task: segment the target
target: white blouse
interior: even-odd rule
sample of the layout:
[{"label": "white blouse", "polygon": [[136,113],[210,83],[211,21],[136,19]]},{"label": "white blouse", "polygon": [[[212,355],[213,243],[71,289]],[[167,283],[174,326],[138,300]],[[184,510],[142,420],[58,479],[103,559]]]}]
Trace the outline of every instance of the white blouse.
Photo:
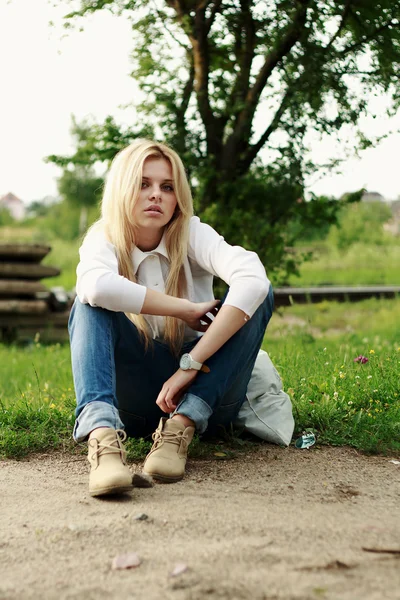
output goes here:
[{"label": "white blouse", "polygon": [[[87,235],[79,251],[80,259],[77,269],[77,280],[76,291],[80,302],[118,312],[126,312],[140,314],[144,301],[147,288],[165,293],[165,283],[168,275],[169,263],[164,236],[157,248],[149,252],[143,252],[136,246],[131,255],[134,272],[137,278],[137,284],[118,274],[117,250],[98,228]],[[238,308],[251,317],[268,294],[270,284],[263,266],[256,253],[248,251],[239,246],[231,246],[210,226],[201,222],[198,217],[191,217],[188,254],[184,261],[184,269],[187,285],[188,299],[194,302],[213,300],[213,276],[217,276],[227,283],[229,290],[224,304]],[[151,329],[153,339],[162,338],[164,330],[164,317],[144,315]],[[187,327],[184,339],[193,339],[201,334]]]}]

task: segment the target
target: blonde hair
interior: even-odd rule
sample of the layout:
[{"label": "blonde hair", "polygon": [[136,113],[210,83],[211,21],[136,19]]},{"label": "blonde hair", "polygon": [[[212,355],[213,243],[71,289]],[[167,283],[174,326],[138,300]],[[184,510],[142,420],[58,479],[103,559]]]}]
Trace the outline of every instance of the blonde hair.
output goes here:
[{"label": "blonde hair", "polygon": [[[190,189],[183,164],[178,154],[165,144],[143,139],[137,139],[114,157],[106,179],[101,207],[102,219],[94,226],[102,225],[107,236],[117,251],[119,274],[136,283],[131,256],[131,252],[135,245],[135,234],[134,207],[138,199],[141,188],[144,162],[148,158],[165,159],[171,164],[173,183],[177,204],[173,217],[165,227],[165,241],[170,263],[170,267],[165,289],[166,294],[177,297],[184,297],[186,285],[183,262],[187,253],[190,219],[193,214],[193,203]],[[171,317],[165,317],[165,327],[164,338],[176,355],[180,351],[183,341],[185,323],[181,320]],[[144,340],[146,349],[152,341],[147,323],[143,315],[126,313],[127,317],[134,323]]]}]

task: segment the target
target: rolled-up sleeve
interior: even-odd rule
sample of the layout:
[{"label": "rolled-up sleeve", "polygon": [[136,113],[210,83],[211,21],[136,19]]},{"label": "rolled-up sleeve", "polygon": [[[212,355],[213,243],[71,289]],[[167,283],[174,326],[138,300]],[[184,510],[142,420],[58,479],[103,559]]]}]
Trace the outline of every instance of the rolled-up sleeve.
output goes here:
[{"label": "rolled-up sleeve", "polygon": [[189,258],[195,261],[203,269],[220,278],[228,284],[230,288],[224,303],[240,309],[251,317],[267,296],[270,284],[263,265],[256,253],[246,250],[239,246],[231,246],[210,226],[201,222],[198,217],[193,217],[191,221],[189,244]]},{"label": "rolled-up sleeve", "polygon": [[77,277],[76,292],[80,301],[95,307],[101,307],[112,311],[139,314],[143,305],[146,293],[146,287],[142,285],[132,282],[118,273],[118,266],[117,253],[115,248],[107,239],[104,233],[100,229],[88,233],[79,251],[80,259],[77,269]]}]

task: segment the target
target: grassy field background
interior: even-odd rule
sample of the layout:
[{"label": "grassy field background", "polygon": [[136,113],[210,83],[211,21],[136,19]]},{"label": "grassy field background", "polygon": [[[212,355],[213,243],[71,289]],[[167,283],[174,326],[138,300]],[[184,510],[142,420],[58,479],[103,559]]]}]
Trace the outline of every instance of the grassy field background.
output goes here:
[{"label": "grassy field background", "polygon": [[[344,304],[324,302],[314,305],[298,305],[276,311],[264,341],[264,349],[268,351],[283,379],[285,388],[292,398],[296,423],[295,437],[308,428],[316,433],[320,443],[347,444],[368,452],[400,453],[400,299],[392,300],[370,300],[353,304]],[[0,457],[17,457],[54,448],[76,451],[71,439],[75,401],[68,344],[45,345],[37,338],[25,346],[0,346]],[[292,276],[288,282],[292,286],[398,284],[400,277],[400,238],[388,234],[382,226],[390,211],[378,204],[359,203],[341,208],[339,224],[323,231],[312,231],[307,239],[299,239],[293,252],[312,253],[312,259],[301,264],[299,277]],[[52,207],[45,217],[0,228],[1,238],[10,241],[25,241],[47,243],[53,248],[44,263],[61,268],[60,276],[43,281],[50,287],[62,286],[67,290],[73,290],[80,243],[78,232],[79,210],[63,203]],[[131,457],[142,457],[149,445],[148,441],[131,441],[128,446]],[[209,445],[196,443],[191,445],[191,453],[209,452]],[[360,355],[364,357],[364,362],[353,362]],[[242,443],[235,439],[235,452]],[[95,209],[88,222],[96,218]]]},{"label": "grassy field background", "polygon": [[328,242],[318,242],[308,245],[307,249],[312,250],[313,258],[309,261],[303,263],[300,268],[300,277],[292,276],[289,283],[295,287],[323,285],[329,284],[334,285],[361,285],[386,284],[398,285],[400,280],[400,241],[396,244],[371,245],[362,242],[352,244],[349,248],[341,250]]},{"label": "grassy field background", "polygon": [[[279,310],[274,316],[267,331],[263,346],[269,353],[282,377],[285,388],[292,398],[296,423],[295,437],[310,428],[317,434],[319,443],[346,444],[368,452],[382,452],[398,454],[400,450],[400,333],[397,325],[400,321],[400,300],[370,300],[355,304],[324,302],[316,305],[299,305]],[[0,345],[0,376],[2,383],[0,395],[0,457],[20,457],[32,452],[55,448],[73,451],[74,447],[71,441],[75,400],[70,363],[69,344],[44,345],[37,339],[25,347]],[[149,442],[131,441],[129,445],[130,457],[142,457],[149,446]],[[207,452],[206,444],[196,444],[194,452]],[[361,355],[369,360],[363,364],[353,359]],[[232,440],[223,447],[229,453],[232,449]],[[238,448],[239,441],[233,441],[233,448]]]}]

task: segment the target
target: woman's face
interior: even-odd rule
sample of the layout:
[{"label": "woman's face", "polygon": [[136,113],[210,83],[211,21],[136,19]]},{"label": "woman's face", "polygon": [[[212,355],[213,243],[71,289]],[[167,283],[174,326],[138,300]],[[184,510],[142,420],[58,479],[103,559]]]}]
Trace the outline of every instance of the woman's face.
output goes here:
[{"label": "woman's face", "polygon": [[157,245],[161,239],[164,228],[169,222],[173,215],[177,204],[172,177],[172,169],[169,161],[162,158],[149,158],[144,161],[141,188],[139,197],[134,208],[134,216],[139,235],[139,239],[143,237],[158,239]]}]

